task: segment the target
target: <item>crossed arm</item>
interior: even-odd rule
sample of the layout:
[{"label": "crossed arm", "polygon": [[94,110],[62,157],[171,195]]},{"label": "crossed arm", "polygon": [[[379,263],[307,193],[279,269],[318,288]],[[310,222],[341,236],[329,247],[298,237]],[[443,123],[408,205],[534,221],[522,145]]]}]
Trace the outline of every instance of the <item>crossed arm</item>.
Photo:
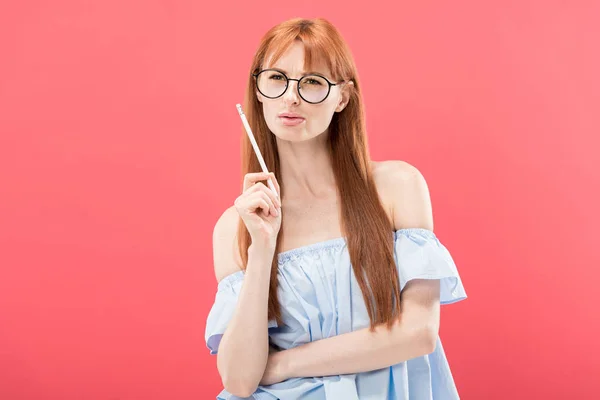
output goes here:
[{"label": "crossed arm", "polygon": [[260,384],[269,385],[294,377],[309,377],[359,373],[388,367],[401,362],[433,352],[436,342],[439,328],[440,294],[439,280],[418,279],[408,282],[401,293],[402,315],[389,331],[386,325],[376,326],[374,333],[367,328],[302,345],[291,349],[270,353],[266,369]]}]

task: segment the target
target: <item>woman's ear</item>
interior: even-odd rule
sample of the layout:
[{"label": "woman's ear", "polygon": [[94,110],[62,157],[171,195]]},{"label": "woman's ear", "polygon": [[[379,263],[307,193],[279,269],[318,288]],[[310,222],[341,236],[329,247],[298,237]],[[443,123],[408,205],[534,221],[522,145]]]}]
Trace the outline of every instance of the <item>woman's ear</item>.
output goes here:
[{"label": "woman's ear", "polygon": [[335,110],[337,112],[341,112],[347,105],[350,99],[350,91],[354,89],[353,88],[354,84],[352,80],[346,83],[342,87],[340,99],[337,106]]}]

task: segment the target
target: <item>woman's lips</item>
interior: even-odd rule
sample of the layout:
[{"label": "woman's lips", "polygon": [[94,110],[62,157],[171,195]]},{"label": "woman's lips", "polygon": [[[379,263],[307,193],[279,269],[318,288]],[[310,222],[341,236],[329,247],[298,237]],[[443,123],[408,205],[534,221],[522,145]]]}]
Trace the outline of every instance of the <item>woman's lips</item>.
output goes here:
[{"label": "woman's lips", "polygon": [[288,126],[293,126],[301,124],[303,121],[304,123],[304,118],[294,117],[279,117],[283,124],[283,125]]}]

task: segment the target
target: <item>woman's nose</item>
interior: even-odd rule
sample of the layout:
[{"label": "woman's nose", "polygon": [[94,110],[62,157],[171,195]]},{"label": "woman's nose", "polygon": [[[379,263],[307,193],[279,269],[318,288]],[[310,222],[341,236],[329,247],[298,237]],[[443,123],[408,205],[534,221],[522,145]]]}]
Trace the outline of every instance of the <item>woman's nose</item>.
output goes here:
[{"label": "woman's nose", "polygon": [[295,104],[299,103],[300,99],[297,88],[298,82],[296,81],[290,81],[292,80],[288,81],[288,86],[285,93],[283,94],[284,100],[287,103],[295,103]]}]

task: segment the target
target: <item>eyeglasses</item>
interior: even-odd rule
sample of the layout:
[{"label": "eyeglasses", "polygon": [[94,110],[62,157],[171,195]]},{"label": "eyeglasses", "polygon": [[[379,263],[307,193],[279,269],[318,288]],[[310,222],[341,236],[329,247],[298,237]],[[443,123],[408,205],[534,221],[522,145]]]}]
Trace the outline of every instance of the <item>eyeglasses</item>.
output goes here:
[{"label": "eyeglasses", "polygon": [[312,74],[304,76],[299,79],[288,78],[283,72],[273,69],[266,69],[256,73],[251,74],[256,78],[257,87],[260,93],[267,98],[274,99],[280,97],[286,92],[289,85],[289,81],[298,81],[297,90],[300,97],[307,102],[313,104],[317,104],[323,102],[328,96],[332,87],[344,83],[345,81],[334,83],[329,82],[325,77],[316,74]]}]

